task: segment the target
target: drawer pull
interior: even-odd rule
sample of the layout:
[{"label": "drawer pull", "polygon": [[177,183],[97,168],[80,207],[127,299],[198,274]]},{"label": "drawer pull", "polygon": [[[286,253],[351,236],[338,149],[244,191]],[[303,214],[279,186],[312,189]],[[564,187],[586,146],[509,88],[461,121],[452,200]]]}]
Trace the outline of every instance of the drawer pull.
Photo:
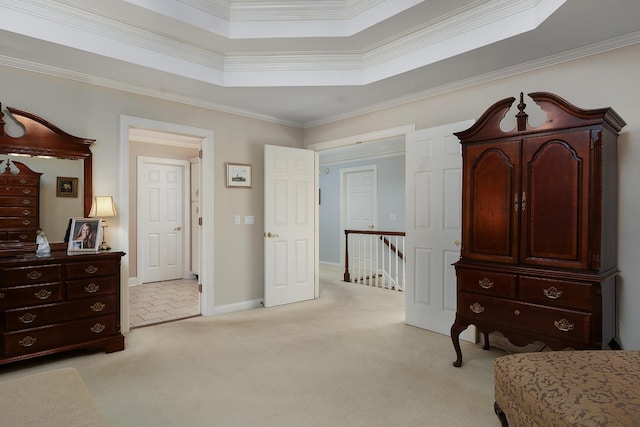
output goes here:
[{"label": "drawer pull", "polygon": [[44,300],[45,300],[51,297],[52,293],[52,292],[45,289],[41,289],[41,290],[35,293],[34,295],[37,299]]},{"label": "drawer pull", "polygon": [[25,216],[29,216],[31,213],[31,211],[27,209],[26,209],[22,211],[24,217]]},{"label": "drawer pull", "polygon": [[97,334],[102,332],[106,329],[105,325],[104,325],[100,323],[96,323],[93,327],[90,328],[90,331]]},{"label": "drawer pull", "polygon": [[514,313],[517,317],[518,316],[520,315],[520,310],[516,309],[515,311],[514,309]]},{"label": "drawer pull", "polygon": [[20,179],[19,182],[19,184],[23,185],[27,183],[27,180],[23,179]]},{"label": "drawer pull", "polygon": [[103,311],[106,306],[106,305],[100,302],[97,302],[90,306],[90,309],[95,312],[99,312]]},{"label": "drawer pull", "polygon": [[32,223],[31,222],[31,221],[27,219],[26,219],[22,221],[23,225],[27,226]]},{"label": "drawer pull", "polygon": [[90,283],[84,287],[85,292],[90,293],[94,293],[98,291],[100,287],[100,286],[92,282],[93,283]]},{"label": "drawer pull", "polygon": [[93,265],[88,265],[90,266],[86,267],[84,271],[89,274],[95,274],[98,270],[98,268]]},{"label": "drawer pull", "polygon": [[33,322],[37,317],[37,315],[30,313],[26,312],[24,315],[19,317],[19,321],[23,323],[24,324],[29,324]]},{"label": "drawer pull", "polygon": [[23,191],[23,195],[24,194],[26,195],[31,193],[31,189],[23,189],[22,193]]},{"label": "drawer pull", "polygon": [[562,319],[558,321],[554,321],[554,323],[555,327],[561,331],[566,332],[572,331],[574,328],[574,324],[570,323],[567,319]]},{"label": "drawer pull", "polygon": [[478,303],[477,302],[469,306],[471,311],[477,314],[481,313],[485,311],[485,308]]},{"label": "drawer pull", "polygon": [[2,299],[6,296],[5,295],[4,293],[0,293],[0,299]]},{"label": "drawer pull", "polygon": [[31,201],[29,199],[25,199],[22,201],[23,205],[27,205],[31,204]]},{"label": "drawer pull", "polygon": [[19,234],[19,239],[22,240],[26,240],[28,237],[29,236],[25,234],[21,234],[20,236]]},{"label": "drawer pull", "polygon": [[544,295],[550,299],[559,299],[562,295],[562,291],[552,286],[552,287],[543,290]]},{"label": "drawer pull", "polygon": [[485,279],[479,280],[479,286],[485,289],[489,289],[493,287],[494,286],[494,282],[487,278],[483,278]]},{"label": "drawer pull", "polygon": [[30,347],[34,345],[37,341],[37,338],[32,337],[30,336],[26,336],[25,338],[17,342],[22,346],[25,347]]},{"label": "drawer pull", "polygon": [[34,280],[38,279],[42,277],[42,273],[36,270],[33,270],[26,274],[26,277],[32,280]]}]

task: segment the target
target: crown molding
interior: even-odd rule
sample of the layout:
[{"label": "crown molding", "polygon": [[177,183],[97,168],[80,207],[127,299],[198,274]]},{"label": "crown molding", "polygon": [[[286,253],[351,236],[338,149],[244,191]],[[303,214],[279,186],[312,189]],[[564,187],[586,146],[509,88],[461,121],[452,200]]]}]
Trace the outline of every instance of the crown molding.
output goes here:
[{"label": "crown molding", "polygon": [[356,109],[344,114],[329,116],[323,119],[304,123],[303,128],[310,128],[352,118],[382,110],[419,101],[451,92],[493,81],[514,76],[528,72],[553,66],[640,43],[640,31],[631,34],[583,47],[505,68],[492,72],[482,74],[469,78],[431,88],[402,97],[398,97],[381,103],[372,104],[364,108]]},{"label": "crown molding", "polygon": [[310,0],[262,1],[186,0],[124,0],[129,3],[147,9],[227,38],[234,39],[306,37],[348,37],[379,23],[426,0],[330,0],[314,1]]},{"label": "crown molding", "polygon": [[21,70],[136,94],[207,109],[304,129],[327,124],[410,103],[488,82],[559,64],[640,43],[640,31],[624,36],[599,43],[506,68],[415,93],[404,97],[398,97],[382,103],[373,104],[365,108],[356,109],[344,114],[330,116],[319,120],[304,123],[287,121],[274,117],[195,98],[173,94],[162,91],[73,71],[0,55],[0,65]]},{"label": "crown molding", "polygon": [[0,66],[8,67],[25,71],[106,88],[182,104],[216,111],[293,127],[301,128],[301,123],[289,121],[245,109],[237,108],[197,98],[175,94],[157,89],[144,87],[115,80],[47,65],[0,55]]},{"label": "crown molding", "polygon": [[[119,20],[105,14],[99,14],[72,0],[0,0],[0,4],[15,14],[3,20],[4,29],[66,46],[217,85],[231,87],[237,86],[256,87],[309,85],[313,86],[364,85],[406,72],[532,29],[566,0],[494,0],[487,2],[478,2],[369,47],[360,52],[270,52],[237,54],[218,52]],[[234,7],[249,6],[306,8],[308,1],[230,3],[232,11]],[[386,5],[389,1],[377,0],[354,0],[350,2],[343,1],[311,2],[314,6],[337,4],[372,8],[378,5]],[[198,0],[181,0],[185,2],[202,7],[204,2]],[[128,0],[136,4],[148,4],[151,0]],[[542,17],[539,9],[543,9],[547,14]],[[225,3],[217,2],[218,9]]]}]

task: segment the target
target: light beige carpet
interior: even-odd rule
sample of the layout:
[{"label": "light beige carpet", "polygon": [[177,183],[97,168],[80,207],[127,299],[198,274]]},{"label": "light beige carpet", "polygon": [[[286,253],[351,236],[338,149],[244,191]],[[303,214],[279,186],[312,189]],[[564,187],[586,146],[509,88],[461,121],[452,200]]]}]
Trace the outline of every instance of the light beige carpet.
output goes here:
[{"label": "light beige carpet", "polygon": [[135,330],[126,335],[126,350],[111,354],[98,353],[74,355],[0,368],[0,380],[67,366],[74,367],[80,372],[99,409],[114,426],[449,426],[500,426],[493,412],[494,396],[492,362],[502,352],[482,350],[480,346],[462,342],[464,364],[462,368],[452,367],[455,355],[450,338],[404,324],[404,293],[333,281],[325,278],[321,282],[321,299],[267,309],[263,308],[208,318],[199,317]]}]

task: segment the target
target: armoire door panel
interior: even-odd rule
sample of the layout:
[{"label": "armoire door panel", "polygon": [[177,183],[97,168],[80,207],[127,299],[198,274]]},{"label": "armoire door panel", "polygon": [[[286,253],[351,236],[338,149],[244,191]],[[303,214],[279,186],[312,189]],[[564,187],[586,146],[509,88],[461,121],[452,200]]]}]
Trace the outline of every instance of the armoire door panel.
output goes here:
[{"label": "armoire door panel", "polygon": [[462,237],[465,244],[463,248],[464,256],[473,259],[503,262],[516,262],[518,255],[517,235],[518,213],[513,202],[519,192],[518,184],[520,169],[518,165],[519,141],[511,141],[499,145],[483,144],[466,147],[466,157],[476,159],[466,165],[464,186],[470,189],[465,195],[465,221],[469,226],[464,228],[467,235]]},{"label": "armoire door panel", "polygon": [[528,264],[584,269],[588,267],[588,248],[589,200],[590,143],[588,130],[560,135],[537,137],[526,139],[523,144],[523,162],[521,224],[521,263]]}]

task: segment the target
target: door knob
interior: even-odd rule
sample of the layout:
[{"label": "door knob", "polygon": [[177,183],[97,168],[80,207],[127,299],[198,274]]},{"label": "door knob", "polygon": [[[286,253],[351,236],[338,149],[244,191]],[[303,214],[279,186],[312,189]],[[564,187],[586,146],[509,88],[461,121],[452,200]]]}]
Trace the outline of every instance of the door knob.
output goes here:
[{"label": "door knob", "polygon": [[178,226],[174,228],[174,231],[179,231],[183,228],[180,226]]},{"label": "door knob", "polygon": [[278,237],[278,234],[273,233],[269,232],[266,232],[265,235],[265,237],[269,238],[273,238]]},{"label": "door knob", "polygon": [[461,247],[461,242],[460,240],[456,240],[455,239],[454,244],[459,247],[460,245]]}]

